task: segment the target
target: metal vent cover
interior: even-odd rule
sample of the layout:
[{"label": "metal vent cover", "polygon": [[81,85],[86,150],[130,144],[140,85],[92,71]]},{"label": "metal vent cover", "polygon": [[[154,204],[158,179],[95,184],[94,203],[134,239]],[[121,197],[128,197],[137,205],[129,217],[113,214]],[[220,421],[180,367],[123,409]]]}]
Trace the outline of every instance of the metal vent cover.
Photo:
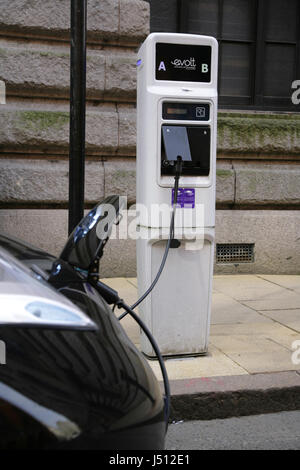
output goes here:
[{"label": "metal vent cover", "polygon": [[254,244],[248,244],[242,243],[244,244],[216,244],[216,263],[221,264],[226,264],[231,263],[229,264],[242,263],[249,263],[254,262]]}]

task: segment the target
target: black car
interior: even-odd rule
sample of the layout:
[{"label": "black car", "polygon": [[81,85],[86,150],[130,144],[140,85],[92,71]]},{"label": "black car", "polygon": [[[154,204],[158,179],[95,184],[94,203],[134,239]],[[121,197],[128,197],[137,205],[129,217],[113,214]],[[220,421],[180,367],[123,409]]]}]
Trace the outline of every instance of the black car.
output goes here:
[{"label": "black car", "polygon": [[112,196],[96,206],[81,222],[71,235],[59,259],[10,236],[0,235],[0,341],[5,347],[5,359],[0,366],[0,449],[164,449],[167,415],[164,401],[158,382],[146,360],[129,339],[108,303],[110,291],[103,298],[103,287],[98,278],[99,263],[115,217],[107,218],[103,234],[97,232],[98,221],[108,214],[103,212],[104,203],[119,209],[117,196]]}]

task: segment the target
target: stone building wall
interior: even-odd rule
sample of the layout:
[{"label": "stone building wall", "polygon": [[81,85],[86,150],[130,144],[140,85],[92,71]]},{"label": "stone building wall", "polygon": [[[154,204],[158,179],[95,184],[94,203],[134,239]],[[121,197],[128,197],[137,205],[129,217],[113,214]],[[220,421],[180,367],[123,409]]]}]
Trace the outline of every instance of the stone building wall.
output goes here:
[{"label": "stone building wall", "polygon": [[[67,236],[69,105],[69,52],[70,0],[3,0],[0,11],[0,79],[6,82],[6,105],[0,104],[0,230],[13,234],[55,254],[59,253]],[[216,265],[216,272],[300,272],[300,115],[288,114],[229,112],[220,110],[218,128],[217,201],[216,242],[221,243],[255,243],[255,263],[232,265]],[[85,201],[89,208],[104,196],[115,193],[127,195],[129,204],[135,203],[136,85],[136,51],[149,31],[149,4],[140,0],[88,0],[86,159]],[[135,275],[135,244],[133,240],[112,241],[107,246],[101,269],[102,276]]]}]

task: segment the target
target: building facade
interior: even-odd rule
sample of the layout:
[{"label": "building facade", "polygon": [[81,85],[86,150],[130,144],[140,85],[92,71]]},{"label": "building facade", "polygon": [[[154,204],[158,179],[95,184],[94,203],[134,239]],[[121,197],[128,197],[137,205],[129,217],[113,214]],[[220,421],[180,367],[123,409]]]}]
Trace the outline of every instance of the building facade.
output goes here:
[{"label": "building facade", "polygon": [[[300,273],[300,105],[291,95],[297,96],[297,82],[300,78],[300,2],[296,0],[171,0],[160,1],[122,0],[88,0],[86,172],[85,198],[86,208],[91,207],[104,196],[111,194],[127,195],[129,206],[135,202],[136,89],[136,52],[149,31],[189,32],[216,36],[220,45],[219,70],[219,95],[217,175],[216,260],[215,273]],[[2,0],[0,14],[0,78],[6,85],[6,102],[0,106],[0,230],[24,239],[55,254],[59,253],[67,237],[69,106],[70,0]],[[101,276],[135,276],[135,240],[111,240],[107,246],[101,267]]]}]

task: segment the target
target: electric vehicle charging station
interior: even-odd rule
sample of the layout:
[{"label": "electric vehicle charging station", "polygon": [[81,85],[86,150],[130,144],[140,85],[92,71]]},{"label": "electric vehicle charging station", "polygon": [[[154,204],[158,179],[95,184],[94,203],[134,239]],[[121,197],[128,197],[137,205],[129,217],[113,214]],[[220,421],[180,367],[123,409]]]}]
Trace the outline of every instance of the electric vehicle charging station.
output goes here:
[{"label": "electric vehicle charging station", "polygon": [[[137,272],[139,297],[143,294],[152,282],[160,266],[169,236],[170,216],[174,200],[174,172],[177,156],[183,160],[178,192],[173,237],[177,242],[169,251],[167,261],[158,283],[139,308],[140,316],[156,339],[163,356],[199,355],[207,353],[210,320],[215,224],[216,139],[217,131],[217,78],[218,44],[215,38],[191,34],[153,33],[148,36],[139,50],[137,66],[138,73],[137,84],[137,206],[139,213],[139,236],[137,240]],[[143,332],[141,338],[142,350],[149,358],[155,355]]]}]

